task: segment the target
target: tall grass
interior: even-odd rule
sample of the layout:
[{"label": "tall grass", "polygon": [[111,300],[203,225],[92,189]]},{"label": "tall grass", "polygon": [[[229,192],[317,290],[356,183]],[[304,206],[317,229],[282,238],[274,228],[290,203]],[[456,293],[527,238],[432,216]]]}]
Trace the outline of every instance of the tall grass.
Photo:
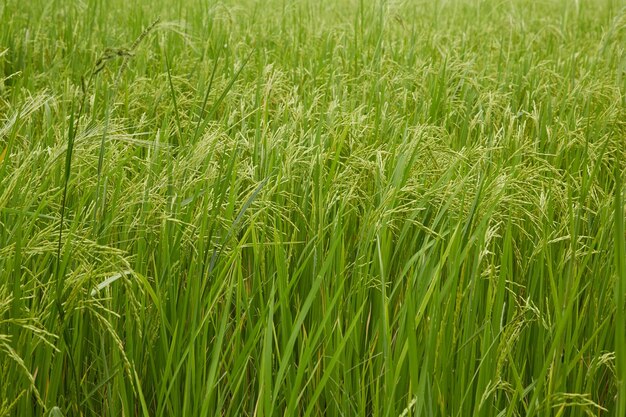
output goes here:
[{"label": "tall grass", "polygon": [[626,4],[621,0],[537,1],[456,0],[427,2],[369,1],[52,0],[4,0],[0,8],[0,416],[386,416],[626,416],[626,270],[624,184],[626,156]]}]

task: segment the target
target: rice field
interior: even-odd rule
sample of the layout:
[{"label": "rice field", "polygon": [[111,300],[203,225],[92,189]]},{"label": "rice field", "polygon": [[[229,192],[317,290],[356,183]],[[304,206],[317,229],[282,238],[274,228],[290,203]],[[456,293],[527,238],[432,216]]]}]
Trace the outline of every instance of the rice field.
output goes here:
[{"label": "rice field", "polygon": [[399,417],[626,416],[626,186],[626,0],[4,0],[0,2],[0,417],[122,416]]}]

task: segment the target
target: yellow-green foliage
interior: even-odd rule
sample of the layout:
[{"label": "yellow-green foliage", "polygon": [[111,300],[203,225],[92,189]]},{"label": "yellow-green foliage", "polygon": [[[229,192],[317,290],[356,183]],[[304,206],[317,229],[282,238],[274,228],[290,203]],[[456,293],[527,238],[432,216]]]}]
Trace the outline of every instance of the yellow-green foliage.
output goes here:
[{"label": "yellow-green foliage", "polygon": [[623,186],[626,164],[626,3],[622,0],[446,0],[424,1],[358,0],[5,0],[0,3],[0,416],[332,416],[626,416],[626,261]]}]

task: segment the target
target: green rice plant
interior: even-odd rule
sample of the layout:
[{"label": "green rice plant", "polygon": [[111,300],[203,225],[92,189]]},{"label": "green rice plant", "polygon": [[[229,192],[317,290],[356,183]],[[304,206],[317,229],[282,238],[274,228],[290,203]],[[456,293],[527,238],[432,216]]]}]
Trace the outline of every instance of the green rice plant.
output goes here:
[{"label": "green rice plant", "polygon": [[0,416],[386,416],[623,416],[626,412],[626,384],[624,178],[626,167],[625,1],[619,0],[542,1],[453,0],[429,2],[370,1],[142,0],[29,1],[7,0],[0,3],[0,378]]}]

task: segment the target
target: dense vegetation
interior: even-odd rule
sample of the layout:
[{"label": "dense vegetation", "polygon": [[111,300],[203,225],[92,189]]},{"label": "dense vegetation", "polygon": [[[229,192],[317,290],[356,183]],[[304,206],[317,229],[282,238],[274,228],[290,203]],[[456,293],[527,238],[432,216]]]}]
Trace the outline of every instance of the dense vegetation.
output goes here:
[{"label": "dense vegetation", "polygon": [[0,416],[596,416],[626,416],[626,261],[623,186],[626,165],[626,2],[615,0],[450,0],[446,1],[288,0],[5,0],[0,3]]}]

